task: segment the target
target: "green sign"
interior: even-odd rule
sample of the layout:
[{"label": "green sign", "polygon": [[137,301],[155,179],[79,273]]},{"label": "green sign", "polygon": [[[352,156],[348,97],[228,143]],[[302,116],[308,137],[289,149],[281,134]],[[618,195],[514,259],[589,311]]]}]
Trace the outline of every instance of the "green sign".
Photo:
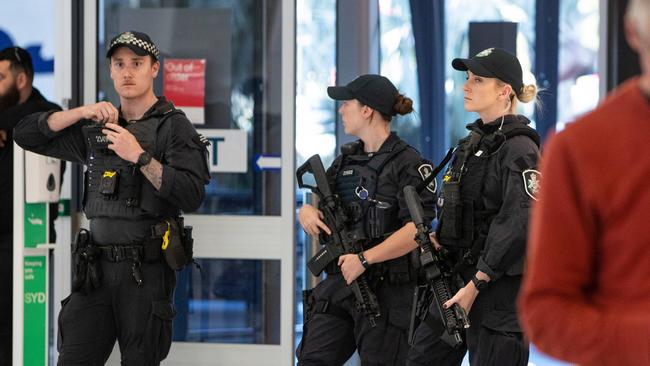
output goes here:
[{"label": "green sign", "polygon": [[24,356],[24,366],[46,366],[46,353],[47,341],[46,337],[47,325],[46,321],[47,307],[47,285],[46,287],[47,264],[45,256],[24,256],[24,338],[23,342]]},{"label": "green sign", "polygon": [[59,201],[58,208],[58,215],[59,217],[70,216],[70,203],[71,203],[70,199],[62,199]]},{"label": "green sign", "polygon": [[25,227],[25,248],[35,248],[37,244],[41,244],[48,243],[47,236],[47,203],[25,203],[25,219],[24,223]]}]

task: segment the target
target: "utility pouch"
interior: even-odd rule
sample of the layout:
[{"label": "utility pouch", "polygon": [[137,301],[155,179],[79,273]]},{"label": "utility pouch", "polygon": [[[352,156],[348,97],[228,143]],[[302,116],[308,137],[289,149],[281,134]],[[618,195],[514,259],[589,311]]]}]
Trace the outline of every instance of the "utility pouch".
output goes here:
[{"label": "utility pouch", "polygon": [[101,287],[102,275],[100,259],[100,250],[92,244],[91,236],[89,231],[85,229],[81,229],[77,234],[75,241],[72,246],[73,262],[73,269],[72,288],[73,292],[79,292],[87,294],[93,290]]},{"label": "utility pouch", "polygon": [[378,202],[373,206],[368,208],[368,234],[370,239],[376,239],[383,238],[387,232],[391,231],[389,226],[394,224],[396,220],[396,211],[390,203],[386,202]]},{"label": "utility pouch", "polygon": [[192,233],[193,227],[191,226],[183,226],[182,237],[182,242],[186,257],[189,261],[191,261],[193,257],[193,240]]},{"label": "utility pouch", "polygon": [[110,197],[116,195],[118,191],[119,176],[119,172],[112,170],[107,170],[103,172],[100,183],[100,193],[106,197]]},{"label": "utility pouch", "polygon": [[313,313],[314,301],[313,293],[313,289],[308,289],[310,290],[306,290],[302,291],[303,309],[303,324],[307,323],[311,317]]},{"label": "utility pouch", "polygon": [[152,229],[153,233],[152,234],[153,237],[162,237],[162,247],[163,255],[170,268],[176,271],[181,269],[191,261],[191,257],[187,258],[186,251],[182,238],[181,229],[178,222],[174,218],[169,218],[157,224]]},{"label": "utility pouch", "polygon": [[441,220],[440,237],[444,239],[459,240],[462,236],[463,210],[460,193],[460,181],[450,181],[443,184],[444,196],[443,214]]},{"label": "utility pouch", "polygon": [[81,290],[86,279],[87,269],[87,261],[81,256],[81,250],[85,250],[90,242],[90,234],[86,229],[81,229],[77,234],[72,246],[72,258],[73,262],[72,281],[72,291],[77,292]]}]

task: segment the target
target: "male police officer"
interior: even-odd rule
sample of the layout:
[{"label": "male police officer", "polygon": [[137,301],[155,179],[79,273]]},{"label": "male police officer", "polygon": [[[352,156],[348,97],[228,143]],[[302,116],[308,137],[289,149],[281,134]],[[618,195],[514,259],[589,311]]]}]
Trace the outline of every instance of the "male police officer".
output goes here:
[{"label": "male police officer", "polygon": [[110,102],[101,102],[61,112],[47,112],[28,116],[15,129],[15,141],[24,148],[39,153],[88,165],[85,175],[84,210],[90,222],[90,233],[82,230],[76,240],[73,293],[63,301],[59,319],[59,365],[100,365],[106,362],[117,338],[119,342],[123,365],[156,365],[167,356],[171,342],[171,323],[175,313],[172,296],[176,281],[174,271],[161,259],[168,256],[170,241],[180,241],[182,229],[179,210],[190,211],[197,209],[204,197],[204,186],[209,180],[205,145],[187,118],[163,97],[155,97],[152,84],[160,68],[158,49],[147,35],[139,32],[124,32],[111,40],[106,56],[110,61],[110,75],[120,99],[120,109],[115,108]]}]

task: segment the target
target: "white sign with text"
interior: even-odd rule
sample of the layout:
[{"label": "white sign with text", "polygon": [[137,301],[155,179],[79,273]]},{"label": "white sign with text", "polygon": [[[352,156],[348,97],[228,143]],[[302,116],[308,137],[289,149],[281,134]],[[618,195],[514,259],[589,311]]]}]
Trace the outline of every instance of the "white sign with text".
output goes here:
[{"label": "white sign with text", "polygon": [[246,173],[248,169],[247,140],[248,142],[246,131],[237,129],[197,129],[199,133],[206,137],[210,144],[208,147],[209,155],[209,167],[211,173],[219,172],[222,173]]}]

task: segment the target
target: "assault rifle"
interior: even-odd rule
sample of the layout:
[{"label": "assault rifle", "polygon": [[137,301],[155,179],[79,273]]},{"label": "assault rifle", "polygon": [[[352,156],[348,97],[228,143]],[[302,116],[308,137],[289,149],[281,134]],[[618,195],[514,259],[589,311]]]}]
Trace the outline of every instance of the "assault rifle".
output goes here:
[{"label": "assault rifle", "polygon": [[[332,193],[320,156],[314,155],[298,168],[296,173],[299,187],[309,189],[320,198],[319,208],[323,214],[325,223],[331,231],[331,236],[323,233],[319,236],[324,246],[309,261],[307,265],[314,276],[319,276],[328,264],[343,254],[357,254],[363,250],[362,243],[365,239],[347,230],[346,225],[349,221],[349,216],[337,195]],[[372,291],[364,273],[349,285],[355,297],[357,309],[369,317],[369,321],[372,327],[376,326],[376,320],[380,315],[379,305],[376,296]],[[303,183],[303,175],[311,172],[317,185],[313,186]]]},{"label": "assault rifle", "polygon": [[442,253],[434,249],[429,236],[431,229],[424,219],[422,203],[416,188],[407,185],[403,190],[410,215],[417,229],[417,233],[415,239],[419,247],[420,254],[419,256],[421,267],[424,272],[427,283],[433,293],[436,306],[446,329],[440,339],[455,348],[460,346],[463,342],[462,333],[463,329],[469,328],[470,324],[464,309],[457,304],[445,309],[442,305],[453,297],[452,284],[458,277],[444,259]]}]

